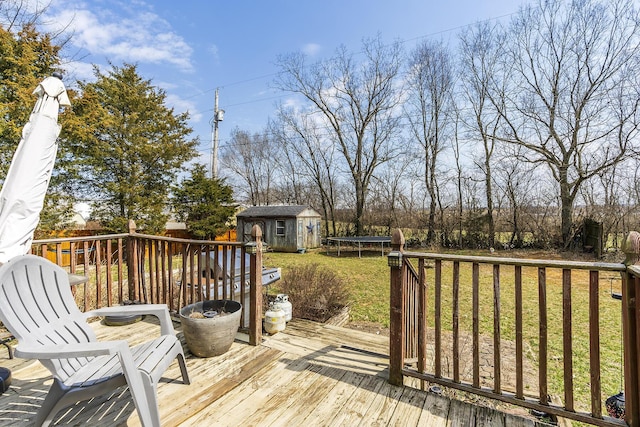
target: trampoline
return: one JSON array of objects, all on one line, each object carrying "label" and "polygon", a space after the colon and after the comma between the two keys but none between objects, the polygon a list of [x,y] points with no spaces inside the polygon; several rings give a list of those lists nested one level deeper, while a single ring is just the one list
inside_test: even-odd
[{"label": "trampoline", "polygon": [[341,247],[341,243],[346,243],[355,246],[356,243],[358,247],[358,256],[361,257],[362,249],[363,244],[367,245],[376,244],[374,245],[381,244],[381,256],[384,256],[384,248],[386,243],[388,248],[390,247],[391,237],[375,236],[359,236],[355,237],[327,237],[327,254],[329,254],[330,242],[337,244],[337,256],[340,256]]}]

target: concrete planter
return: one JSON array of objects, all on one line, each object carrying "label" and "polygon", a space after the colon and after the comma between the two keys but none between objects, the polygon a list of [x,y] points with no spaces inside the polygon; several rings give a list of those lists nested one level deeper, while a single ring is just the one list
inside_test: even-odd
[{"label": "concrete planter", "polygon": [[[220,355],[228,351],[234,340],[239,327],[242,311],[242,306],[239,302],[228,300],[209,300],[184,306],[180,311],[180,316],[182,328],[188,348],[195,355],[199,357],[210,357]],[[205,317],[198,318],[190,317],[191,313],[202,313]]]}]

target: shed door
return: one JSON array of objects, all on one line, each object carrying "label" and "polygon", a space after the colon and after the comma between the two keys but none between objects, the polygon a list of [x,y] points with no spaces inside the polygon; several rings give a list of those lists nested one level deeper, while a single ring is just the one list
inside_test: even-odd
[{"label": "shed door", "polygon": [[304,232],[304,228],[303,219],[298,219],[297,224],[297,247],[299,248],[303,248],[305,247],[304,240],[304,236],[305,236]]}]

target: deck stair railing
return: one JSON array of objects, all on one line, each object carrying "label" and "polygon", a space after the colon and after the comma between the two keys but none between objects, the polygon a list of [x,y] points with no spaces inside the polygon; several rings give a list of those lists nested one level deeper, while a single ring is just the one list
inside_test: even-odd
[{"label": "deck stair railing", "polygon": [[[129,232],[121,234],[34,240],[31,252],[47,258],[66,269],[71,274],[82,279],[73,289],[80,309],[85,311],[101,307],[142,302],[167,304],[171,313],[177,316],[180,308],[192,303],[206,299],[237,299],[244,305],[249,301],[249,310],[243,309],[241,325],[248,330],[251,344],[256,345],[261,341],[262,326],[262,233],[258,225],[252,231],[253,240],[248,243],[183,239],[137,233],[134,222],[130,222]],[[249,279],[249,292],[243,286],[235,287],[236,275]],[[234,266],[239,256],[240,272],[227,266]],[[249,254],[249,262],[245,262],[245,254]]]},{"label": "deck stair railing", "polygon": [[[390,256],[390,361],[389,382],[396,385],[405,384],[405,379],[414,378],[423,387],[433,384],[518,406],[554,417],[562,417],[600,426],[624,425],[639,426],[638,399],[640,352],[640,318],[636,297],[640,289],[640,266],[634,266],[640,258],[640,234],[632,233],[625,244],[627,263],[582,262],[455,255],[404,251],[404,237],[399,229],[393,232]],[[625,420],[609,417],[604,402],[609,390],[603,390],[601,372],[614,373],[616,366],[620,373],[625,399]],[[614,333],[621,337],[624,363],[610,355],[604,360],[601,350],[601,333]],[[621,284],[621,302],[609,297],[608,279]],[[619,314],[617,319],[602,318],[600,311],[605,305]],[[576,368],[578,363],[586,367],[580,376]],[[552,383],[549,375],[556,375],[561,379]]]}]

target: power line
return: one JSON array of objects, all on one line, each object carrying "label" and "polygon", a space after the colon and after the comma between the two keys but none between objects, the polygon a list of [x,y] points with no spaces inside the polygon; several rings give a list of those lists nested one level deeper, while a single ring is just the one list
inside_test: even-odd
[{"label": "power line", "polygon": [[[432,37],[450,32],[459,30],[483,23],[500,20],[514,15],[518,12],[513,12],[496,17],[488,18],[487,19],[453,27],[424,35],[408,39],[398,41],[398,43],[403,44]],[[204,90],[202,92],[183,98],[187,100],[191,99],[214,92],[217,88],[222,89],[268,78],[273,78],[282,72],[274,72],[253,77],[249,77],[244,79],[220,85],[216,87]],[[287,92],[283,92],[283,94],[255,100],[243,101],[232,104],[225,105],[227,108],[235,106],[243,105],[267,101],[284,97]],[[364,53],[364,51],[354,52],[354,55]],[[204,111],[213,111],[213,109],[208,109]]]}]

